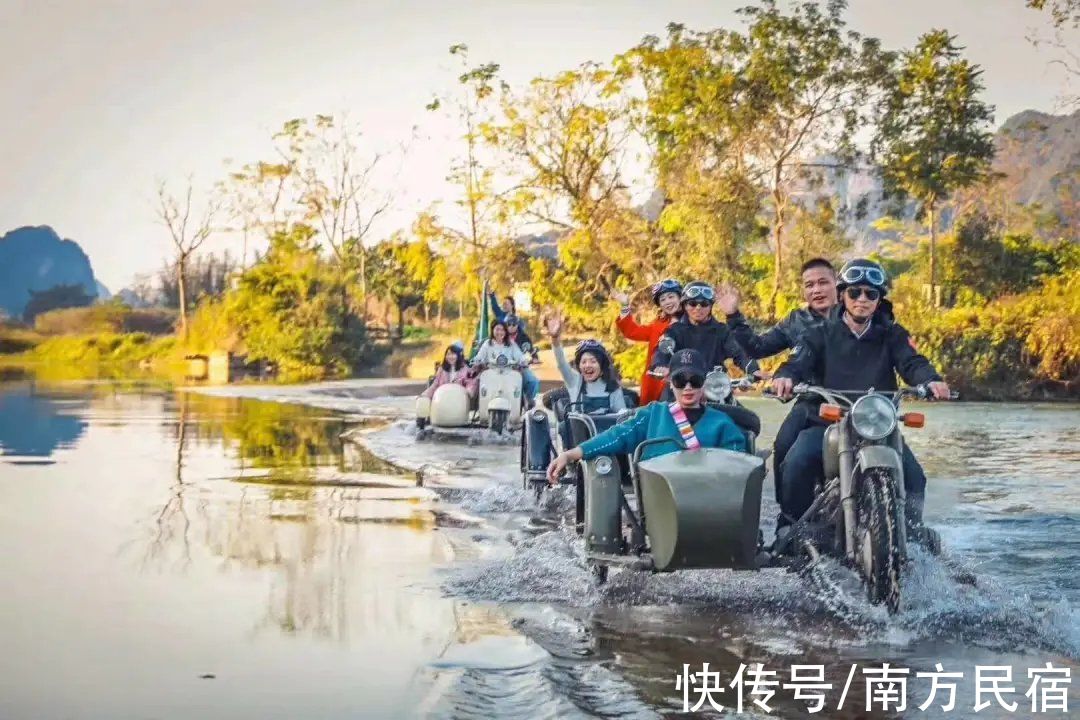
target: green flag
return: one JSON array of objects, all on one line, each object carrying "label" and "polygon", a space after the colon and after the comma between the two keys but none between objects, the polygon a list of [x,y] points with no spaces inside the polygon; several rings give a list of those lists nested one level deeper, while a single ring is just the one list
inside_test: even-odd
[{"label": "green flag", "polygon": [[487,280],[483,285],[480,304],[480,312],[478,321],[469,355],[469,361],[474,358],[483,342],[488,339],[490,330],[489,290]]}]

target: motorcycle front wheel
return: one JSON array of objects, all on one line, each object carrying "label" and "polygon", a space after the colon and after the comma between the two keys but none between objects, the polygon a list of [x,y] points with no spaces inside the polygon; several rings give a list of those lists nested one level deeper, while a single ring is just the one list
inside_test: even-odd
[{"label": "motorcycle front wheel", "polygon": [[501,435],[506,428],[509,416],[509,411],[505,410],[490,410],[489,417],[490,429],[496,434]]},{"label": "motorcycle front wheel", "polygon": [[858,506],[858,523],[859,543],[857,559],[866,588],[869,601],[874,605],[885,604],[892,615],[899,611],[901,599],[901,569],[898,506],[895,480],[889,471],[883,468],[872,468],[863,475]]}]

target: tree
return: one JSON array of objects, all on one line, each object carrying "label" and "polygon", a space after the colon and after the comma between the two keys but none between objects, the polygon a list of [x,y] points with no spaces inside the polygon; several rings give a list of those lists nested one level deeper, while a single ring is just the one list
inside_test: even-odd
[{"label": "tree", "polygon": [[[1042,45],[1048,45],[1057,54],[1050,63],[1060,67],[1066,74],[1065,84],[1067,88],[1080,77],[1080,59],[1075,38],[1069,37],[1070,32],[1074,34],[1080,27],[1080,0],[1027,0],[1027,6],[1036,10],[1047,11],[1051,17],[1052,34],[1048,36],[1040,32],[1034,32],[1028,36],[1028,41],[1037,48]],[[1063,109],[1070,110],[1080,107],[1080,95],[1067,90],[1058,99],[1058,103]]]},{"label": "tree", "polygon": [[86,307],[92,304],[94,298],[88,294],[82,284],[61,284],[42,291],[30,291],[30,298],[23,311],[23,320],[27,323],[33,323],[35,318],[40,314],[57,309],[77,307]]},{"label": "tree", "polygon": [[[215,254],[205,254],[192,256],[187,262],[184,273],[187,302],[188,306],[195,306],[204,297],[220,297],[226,292],[233,274],[239,269],[236,262],[227,250],[219,256]],[[178,272],[174,262],[166,262],[157,275],[158,293],[156,297],[157,302],[167,307],[179,308],[179,293]],[[148,287],[145,291],[140,288],[141,295],[136,293],[136,299],[145,301],[151,294]]]},{"label": "tree", "polygon": [[249,360],[265,359],[277,364],[284,376],[295,379],[305,379],[344,374],[362,364],[367,347],[363,328],[349,319],[353,311],[350,306],[342,305],[342,277],[335,267],[322,257],[315,239],[316,230],[298,223],[290,231],[277,233],[270,238],[270,245],[263,257],[239,276],[234,289],[218,302],[202,303],[197,316],[211,315],[223,306],[229,330],[238,331]]},{"label": "tree", "polygon": [[460,72],[456,78],[456,93],[433,99],[427,106],[428,111],[437,111],[446,106],[453,112],[453,118],[460,126],[461,156],[453,162],[447,180],[456,187],[457,196],[452,205],[458,209],[421,213],[413,232],[425,236],[434,251],[446,258],[459,282],[454,284],[454,294],[461,311],[475,304],[485,276],[499,284],[512,282],[514,278],[506,276],[507,268],[493,266],[491,249],[513,238],[508,222],[510,218],[503,194],[497,187],[496,163],[485,146],[483,130],[506,87],[498,79],[499,65],[491,62],[473,66],[470,61],[466,44],[455,44],[448,49],[458,63]]},{"label": "tree", "polygon": [[1080,0],[1026,0],[1027,7],[1041,11],[1049,11],[1054,27],[1059,28],[1071,25],[1074,28],[1080,25]]},{"label": "tree", "polygon": [[[560,267],[554,280],[565,311],[591,312],[608,287],[624,274],[637,278],[655,276],[659,250],[646,220],[633,208],[624,171],[632,159],[630,106],[613,71],[592,63],[587,64],[551,78],[535,78],[522,94],[504,93],[500,117],[481,128],[486,143],[501,154],[500,167],[513,178],[513,189],[506,197],[509,208],[535,222],[554,228],[559,234]],[[508,260],[524,259],[518,242],[504,243]]]},{"label": "tree", "polygon": [[[879,42],[848,30],[842,14],[847,4],[841,0],[826,3],[800,2],[784,13],[773,0],[763,0],[760,5],[739,11],[750,21],[745,33],[720,29],[696,33],[671,24],[666,48],[650,37],[633,53],[645,83],[648,111],[647,124],[655,140],[661,177],[721,180],[740,200],[747,185],[759,188],[768,197],[773,258],[773,285],[767,305],[774,316],[785,264],[785,234],[791,213],[793,184],[820,168],[849,165],[855,156],[853,136],[863,126],[870,100],[890,57],[881,51]],[[745,221],[733,226],[745,228]]]},{"label": "tree", "polygon": [[159,182],[157,194],[158,198],[157,216],[169,232],[175,251],[174,259],[181,323],[181,336],[185,341],[188,336],[187,266],[190,258],[216,230],[215,222],[222,206],[221,198],[211,194],[201,212],[194,211],[198,217],[193,216],[192,200],[193,196],[192,179],[188,178],[181,200],[171,193],[164,181]]},{"label": "tree", "polygon": [[940,202],[948,198],[953,191],[974,185],[987,177],[994,150],[992,138],[988,128],[993,118],[993,107],[978,99],[982,90],[981,69],[961,57],[961,48],[955,44],[955,37],[943,30],[934,30],[922,36],[913,50],[904,53],[895,72],[890,78],[888,91],[880,108],[876,136],[873,142],[887,191],[910,196],[917,200],[929,226],[930,240],[929,282],[932,299],[937,297],[937,224],[936,211]]},{"label": "tree", "polygon": [[384,170],[392,158],[392,154],[366,146],[360,129],[343,118],[320,114],[313,117],[288,120],[273,137],[274,159],[251,163],[230,174],[227,186],[231,210],[246,243],[249,232],[258,231],[269,237],[276,233],[289,231],[298,222],[319,230],[321,240],[342,277],[343,306],[348,304],[348,289],[355,280],[359,282],[361,294],[366,298],[367,282],[365,243],[375,223],[392,207],[393,193]]},{"label": "tree", "polygon": [[376,293],[390,301],[397,313],[397,339],[404,337],[404,315],[407,310],[424,302],[427,281],[432,267],[430,249],[421,241],[410,242],[398,235],[391,239],[377,244],[372,251],[372,286]]}]

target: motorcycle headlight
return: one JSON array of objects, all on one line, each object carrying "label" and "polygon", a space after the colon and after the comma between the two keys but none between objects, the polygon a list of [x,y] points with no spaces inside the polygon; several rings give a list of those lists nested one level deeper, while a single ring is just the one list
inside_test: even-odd
[{"label": "motorcycle headlight", "polygon": [[707,374],[704,386],[704,392],[707,400],[715,402],[724,402],[731,393],[731,380],[728,374],[722,370],[715,370]]},{"label": "motorcycle headlight", "polygon": [[538,408],[533,410],[531,414],[531,418],[535,421],[539,422],[545,419],[546,414],[544,410]]},{"label": "motorcycle headlight", "polygon": [[496,360],[496,366],[500,368],[506,368],[509,364],[509,358],[505,355],[499,355]]},{"label": "motorcycle headlight", "polygon": [[852,424],[856,432],[861,436],[870,440],[880,440],[891,434],[897,425],[897,415],[896,410],[892,402],[884,396],[875,394],[862,397],[853,405],[850,415]]},{"label": "motorcycle headlight", "polygon": [[605,475],[609,474],[613,468],[613,463],[611,458],[606,456],[601,456],[596,459],[593,464],[595,470],[598,474]]}]

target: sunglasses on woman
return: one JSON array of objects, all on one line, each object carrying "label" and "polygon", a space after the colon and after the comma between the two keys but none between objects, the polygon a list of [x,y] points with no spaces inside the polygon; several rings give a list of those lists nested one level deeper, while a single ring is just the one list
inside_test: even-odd
[{"label": "sunglasses on woman", "polygon": [[845,292],[848,298],[854,301],[865,295],[866,299],[872,302],[877,301],[880,297],[880,291],[874,288],[860,287],[848,287]]},{"label": "sunglasses on woman", "polygon": [[671,378],[671,383],[674,388],[680,390],[688,386],[692,389],[699,389],[703,387],[705,379],[699,375],[692,375],[679,373]]}]

